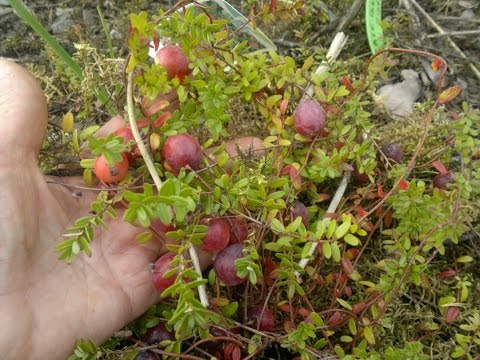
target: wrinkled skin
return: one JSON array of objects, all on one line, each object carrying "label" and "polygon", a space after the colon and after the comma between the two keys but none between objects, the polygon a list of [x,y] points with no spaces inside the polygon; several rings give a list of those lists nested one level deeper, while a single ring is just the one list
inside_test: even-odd
[{"label": "wrinkled skin", "polygon": [[[47,109],[44,96],[36,82],[24,69],[10,62],[0,60],[0,126],[2,130],[0,141],[0,280],[0,351],[3,359],[64,359],[71,353],[76,339],[87,338],[99,343],[106,339],[127,323],[141,314],[159,298],[152,285],[149,266],[162,252],[161,242],[153,242],[143,245],[137,244],[133,237],[142,230],[118,220],[109,223],[109,231],[97,230],[92,246],[93,257],[89,258],[82,255],[70,266],[58,260],[54,248],[55,244],[62,240],[62,232],[77,218],[87,214],[90,202],[97,192],[84,191],[81,198],[72,195],[73,190],[57,184],[48,183],[37,167],[37,157],[47,123]],[[115,118],[100,131],[105,135],[124,125],[123,120]],[[81,184],[81,178],[55,179],[72,184]]]}]

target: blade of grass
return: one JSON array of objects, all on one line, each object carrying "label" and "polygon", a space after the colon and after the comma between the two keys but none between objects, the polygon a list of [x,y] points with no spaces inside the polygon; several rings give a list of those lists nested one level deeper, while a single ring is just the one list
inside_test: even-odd
[{"label": "blade of grass", "polygon": [[[64,62],[75,74],[80,80],[84,77],[82,68],[80,66],[61,45],[45,28],[38,20],[36,17],[21,0],[8,0],[8,2],[16,12],[19,17],[34,30],[37,35],[53,50],[54,54]],[[102,88],[101,89],[95,88],[94,90],[97,97],[106,107],[111,113],[116,114],[116,111],[114,107],[111,103],[106,89]]]},{"label": "blade of grass", "polygon": [[29,10],[23,3],[21,0],[8,0],[9,3],[16,12],[18,16],[34,30],[41,38],[45,43],[49,45],[56,55],[69,67],[70,67],[79,78],[83,78],[83,72],[81,68],[78,64],[58,42],[41,24],[35,16]]},{"label": "blade of grass", "polygon": [[105,34],[110,57],[113,58],[115,57],[111,39],[108,27],[105,21],[100,5],[97,5],[97,11]]}]

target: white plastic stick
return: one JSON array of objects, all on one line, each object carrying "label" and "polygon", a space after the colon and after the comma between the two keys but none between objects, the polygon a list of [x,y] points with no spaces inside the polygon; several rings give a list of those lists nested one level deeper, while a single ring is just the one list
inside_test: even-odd
[{"label": "white plastic stick", "polygon": [[[328,215],[335,212],[345,192],[346,188],[348,184],[348,180],[349,176],[344,174],[341,181],[327,210]],[[312,256],[318,245],[318,242],[314,242],[308,254],[308,258],[302,258],[299,263],[299,265],[303,270],[309,262],[309,258]],[[329,218],[325,218],[321,221],[325,224],[331,219]],[[300,275],[296,270],[294,274],[298,277]]]},{"label": "white plastic stick", "polygon": [[[321,74],[329,70],[330,66],[328,63],[336,60],[339,55],[341,51],[345,45],[348,37],[342,32],[336,34],[328,51],[326,56],[328,62],[323,62],[319,66],[315,72],[316,75]],[[307,88],[305,93],[301,100],[303,100],[307,97],[312,97],[314,92],[314,88],[311,84]]]},{"label": "white plastic stick", "polygon": [[[326,57],[328,62],[332,62],[336,60],[347,41],[347,36],[342,32],[337,33],[327,53]],[[349,175],[344,175],[336,192],[327,210],[327,213],[334,213],[336,210],[345,192],[348,183]],[[316,249],[318,243],[314,242],[308,254],[308,258],[302,258],[299,263],[299,265],[303,270],[308,263],[310,258]],[[328,63],[324,62],[319,66],[315,72],[315,74],[320,74],[329,70],[330,66]],[[307,88],[302,100],[308,97],[312,97],[314,92],[314,87],[310,84]],[[329,217],[322,220],[325,223],[329,221]],[[297,277],[300,275],[298,271],[294,271]]]}]

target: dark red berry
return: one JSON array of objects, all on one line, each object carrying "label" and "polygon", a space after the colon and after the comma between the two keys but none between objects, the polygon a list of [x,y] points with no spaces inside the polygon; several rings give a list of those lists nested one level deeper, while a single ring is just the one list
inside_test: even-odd
[{"label": "dark red berry", "polygon": [[303,223],[305,227],[307,227],[309,223],[309,218],[308,211],[306,207],[303,203],[299,201],[295,201],[290,208],[290,212],[292,220],[295,220],[299,215],[302,219],[302,223]]},{"label": "dark red berry", "polygon": [[178,134],[170,137],[166,140],[162,150],[162,155],[168,170],[177,175],[181,168],[188,166],[194,170],[199,170],[203,156],[201,147],[197,139],[187,134]]},{"label": "dark red berry", "polygon": [[159,343],[160,342],[166,340],[175,340],[175,336],[173,332],[168,330],[163,322],[160,322],[160,323],[153,327],[147,330],[147,331],[143,337],[142,340],[150,345]]},{"label": "dark red berry", "polygon": [[272,312],[268,307],[268,306],[264,308],[264,304],[260,304],[253,307],[248,311],[250,319],[252,319],[254,323],[254,327],[262,331],[272,331],[274,326],[274,316]]},{"label": "dark red berry", "polygon": [[447,184],[455,182],[454,181],[454,176],[452,172],[447,172],[449,173],[441,173],[436,175],[433,179],[433,186],[439,189],[443,189],[446,188]]},{"label": "dark red berry", "polygon": [[164,274],[173,269],[174,267],[169,263],[174,259],[177,254],[169,252],[161,256],[155,263],[154,268],[152,271],[152,279],[154,287],[160,292],[162,292],[165,290],[175,282],[176,275],[174,274],[164,279]]},{"label": "dark red berry", "polygon": [[219,280],[225,284],[229,286],[233,286],[238,285],[244,282],[246,278],[241,278],[237,276],[235,265],[235,261],[243,256],[242,252],[244,247],[243,244],[232,244],[234,245],[229,245],[221,252],[217,256],[214,262],[214,270]]},{"label": "dark red berry", "polygon": [[151,351],[147,350],[142,350],[135,356],[134,360],[160,360],[160,357],[155,353]]},{"label": "dark red berry", "polygon": [[230,239],[229,244],[243,243],[248,237],[248,227],[247,223],[243,217],[239,217],[235,218],[228,218],[225,220],[229,223],[230,229]]},{"label": "dark red berry", "polygon": [[393,144],[384,144],[381,146],[381,150],[387,159],[392,160],[397,163],[401,162],[403,158],[403,152],[399,145],[395,144],[391,143]]},{"label": "dark red berry", "polygon": [[208,226],[208,230],[203,240],[202,244],[199,248],[204,251],[212,253],[217,253],[223,250],[228,245],[230,237],[230,228],[226,220],[219,218],[214,218],[207,221]]},{"label": "dark red berry", "polygon": [[300,102],[296,109],[294,113],[294,125],[297,132],[302,135],[310,137],[314,137],[321,134],[326,124],[325,117],[325,113],[323,109],[320,104],[316,101],[312,99],[308,99]]}]

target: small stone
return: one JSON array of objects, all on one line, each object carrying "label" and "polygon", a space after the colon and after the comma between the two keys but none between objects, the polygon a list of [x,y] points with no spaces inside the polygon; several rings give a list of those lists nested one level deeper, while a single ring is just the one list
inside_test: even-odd
[{"label": "small stone", "polygon": [[68,8],[70,9],[64,9],[58,8],[57,7],[56,12],[57,17],[50,27],[53,34],[59,34],[65,32],[68,28],[74,24],[74,22],[72,18],[73,12],[74,14],[74,9]]},{"label": "small stone", "polygon": [[83,9],[82,11],[82,15],[83,21],[86,27],[91,28],[96,26],[97,24],[97,11],[93,9]]}]

